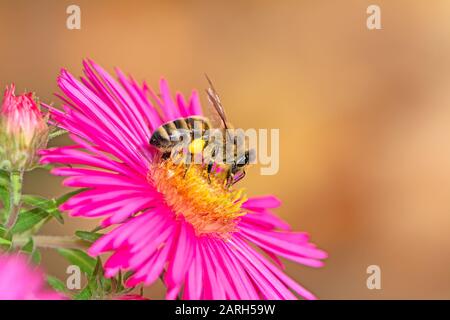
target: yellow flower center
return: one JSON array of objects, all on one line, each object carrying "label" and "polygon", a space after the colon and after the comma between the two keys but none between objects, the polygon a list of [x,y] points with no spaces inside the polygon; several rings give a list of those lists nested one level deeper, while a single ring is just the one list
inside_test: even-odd
[{"label": "yellow flower center", "polygon": [[237,189],[227,188],[224,180],[213,174],[208,175],[207,171],[201,165],[193,164],[189,166],[182,164],[174,164],[170,159],[157,162],[149,172],[149,179],[164,197],[166,203],[177,216],[183,216],[194,228],[197,235],[210,234],[215,234],[219,236],[224,237],[236,230],[236,226],[239,221],[239,217],[246,213],[240,206],[247,200],[242,189]]}]

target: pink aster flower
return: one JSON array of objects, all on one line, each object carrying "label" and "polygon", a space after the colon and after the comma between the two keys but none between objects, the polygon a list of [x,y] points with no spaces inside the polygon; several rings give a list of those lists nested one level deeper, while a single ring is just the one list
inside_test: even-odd
[{"label": "pink aster flower", "polygon": [[30,266],[27,262],[25,257],[17,254],[13,255],[0,254],[0,300],[57,300],[62,299],[62,296],[57,293],[47,289],[45,286],[45,281],[44,274],[39,270]]},{"label": "pink aster flower", "polygon": [[10,170],[24,170],[31,169],[36,163],[37,154],[38,149],[45,148],[48,140],[48,128],[45,118],[34,101],[32,92],[15,96],[15,87],[13,83],[11,86],[6,88],[2,105],[0,111],[0,168]]},{"label": "pink aster flower", "polygon": [[113,276],[121,270],[132,270],[132,275],[127,281],[127,285],[132,287],[142,283],[149,286],[162,275],[167,289],[166,298],[172,299],[178,296],[184,299],[294,299],[300,296],[311,300],[315,296],[283,272],[283,266],[278,257],[282,257],[310,267],[321,267],[327,254],[310,243],[306,233],[292,231],[287,223],[275,216],[272,210],[280,205],[280,201],[272,195],[246,199],[241,190],[234,188],[228,189],[213,177],[210,182],[199,167],[187,171],[158,156],[158,151],[149,146],[150,135],[163,123],[182,117],[202,114],[198,95],[195,90],[187,100],[178,92],[174,100],[164,79],[160,83],[160,94],[155,94],[145,83],[142,87],[132,78],[117,70],[118,82],[93,61],[85,61],[84,66],[85,76],[79,81],[63,69],[57,83],[66,97],[61,97],[65,103],[62,111],[49,106],[54,122],[70,132],[74,145],[49,149],[42,153],[42,162],[68,165],[53,169],[53,174],[65,176],[64,186],[88,189],[68,200],[62,207],[72,215],[90,218],[104,217],[103,226],[116,226],[91,246],[89,253],[94,256],[109,252],[113,253],[104,265],[107,276]]}]

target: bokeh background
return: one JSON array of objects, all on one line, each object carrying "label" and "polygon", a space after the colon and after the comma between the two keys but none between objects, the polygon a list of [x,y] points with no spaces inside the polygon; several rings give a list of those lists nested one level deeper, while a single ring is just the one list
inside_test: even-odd
[{"label": "bokeh background", "polygon": [[[250,171],[243,184],[251,195],[274,193],[282,199],[283,205],[277,212],[297,229],[308,231],[317,244],[328,251],[330,256],[324,269],[312,269],[288,263],[287,272],[323,299],[385,299],[450,298],[450,2],[417,0],[371,1],[286,0],[282,1],[127,1],[0,0],[0,88],[14,81],[20,90],[34,90],[43,101],[59,103],[52,93],[57,91],[55,79],[61,66],[77,75],[81,74],[81,59],[89,56],[111,71],[116,66],[155,86],[163,74],[174,88],[187,93],[193,88],[205,89],[204,71],[214,79],[230,118],[237,128],[280,128],[280,172],[274,176],[261,176],[257,167]],[[50,196],[64,193],[58,178],[39,170],[26,175],[26,192]],[[92,228],[97,221],[68,218],[64,227],[51,223],[41,231],[47,234],[66,234],[75,230]],[[44,267],[50,273],[64,278],[67,263],[54,252],[44,251]],[[366,9],[371,3],[381,6],[382,30],[369,31],[366,27]],[[68,30],[66,8],[71,4],[80,5],[82,18],[81,30]],[[382,290],[368,290],[366,267],[379,264],[382,274]],[[164,297],[161,283],[145,291],[154,298]],[[69,143],[65,138],[58,138],[52,145]]]}]

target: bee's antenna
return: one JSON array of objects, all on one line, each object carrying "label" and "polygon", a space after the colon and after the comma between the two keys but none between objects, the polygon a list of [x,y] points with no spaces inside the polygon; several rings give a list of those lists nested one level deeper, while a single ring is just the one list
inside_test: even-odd
[{"label": "bee's antenna", "polygon": [[207,94],[210,102],[214,107],[216,111],[219,115],[224,125],[225,129],[228,129],[228,125],[226,115],[219,96],[216,90],[215,89],[213,84],[211,80],[206,73],[204,74],[209,84],[209,88],[205,90]]},{"label": "bee's antenna", "polygon": [[208,73],[204,73],[204,75],[208,82],[210,87],[213,91],[215,94],[216,92],[216,91],[213,84],[211,80],[207,74]]}]

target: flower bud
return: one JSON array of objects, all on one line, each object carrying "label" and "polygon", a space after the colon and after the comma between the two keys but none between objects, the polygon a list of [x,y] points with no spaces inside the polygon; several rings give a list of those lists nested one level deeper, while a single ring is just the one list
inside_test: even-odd
[{"label": "flower bud", "polygon": [[11,171],[20,171],[32,169],[37,163],[38,158],[37,151],[46,147],[48,140],[48,134],[49,130],[46,119],[39,109],[34,99],[32,93],[27,93],[17,96],[14,95],[15,87],[13,83],[11,86],[6,88],[2,105],[0,111],[0,169]]}]

